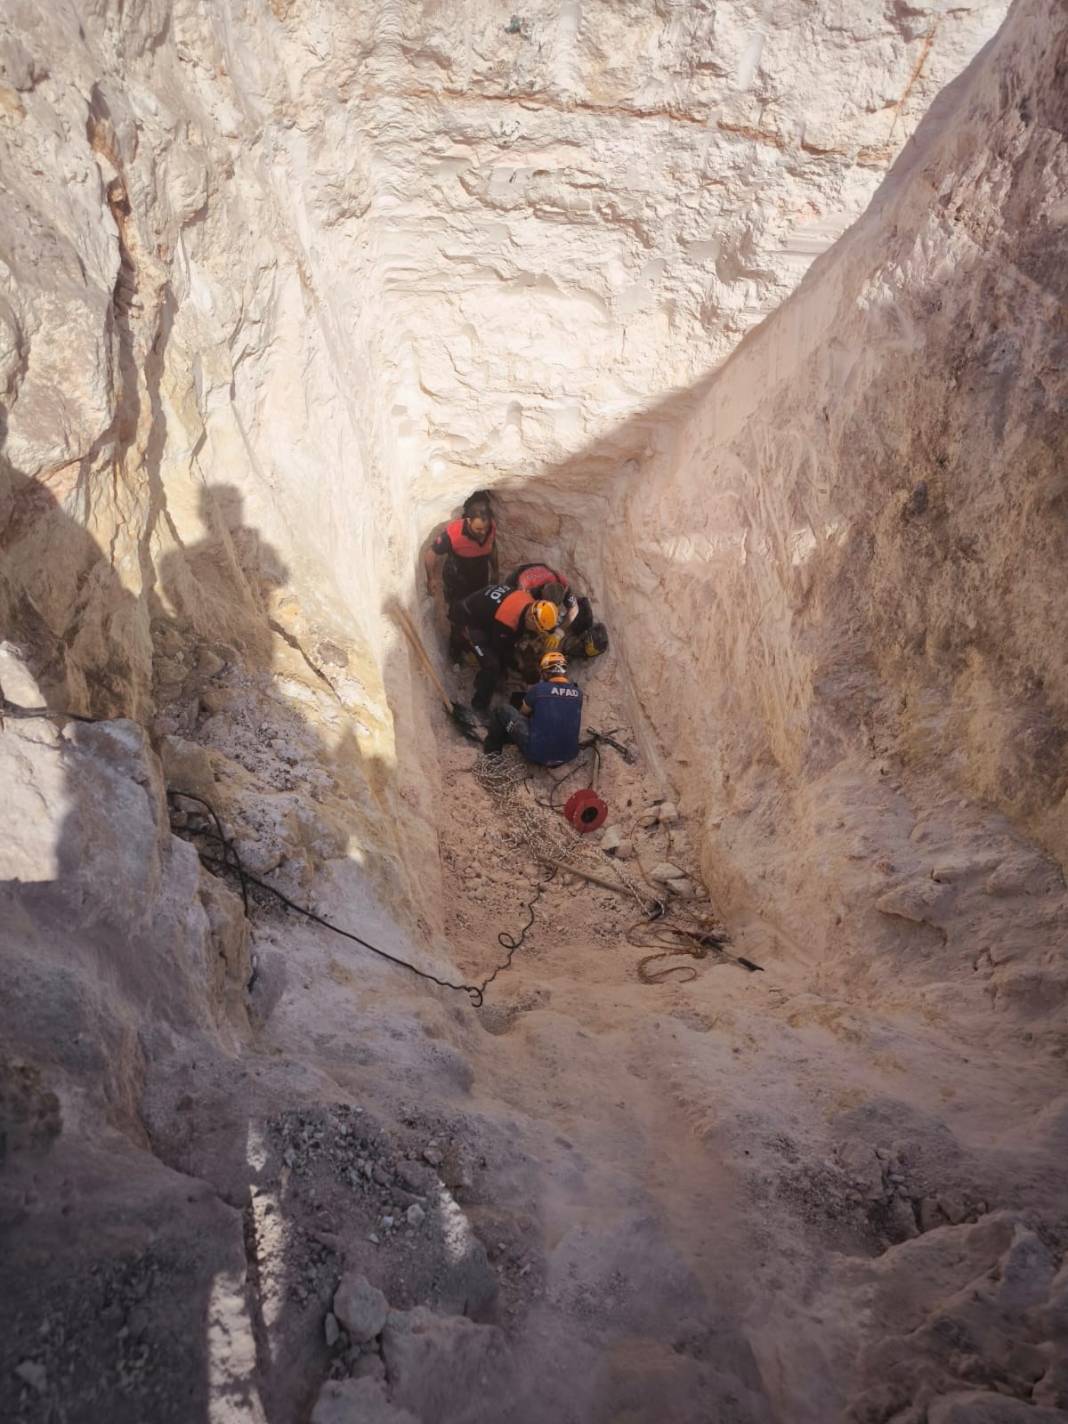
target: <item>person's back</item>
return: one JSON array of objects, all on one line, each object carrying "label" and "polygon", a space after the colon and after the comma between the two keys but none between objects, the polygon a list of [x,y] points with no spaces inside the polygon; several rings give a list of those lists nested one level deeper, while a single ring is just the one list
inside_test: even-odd
[{"label": "person's back", "polygon": [[542,681],[528,688],[523,700],[530,709],[529,733],[523,751],[529,761],[548,766],[558,766],[573,759],[578,754],[581,725],[583,694],[579,687],[564,676]]}]

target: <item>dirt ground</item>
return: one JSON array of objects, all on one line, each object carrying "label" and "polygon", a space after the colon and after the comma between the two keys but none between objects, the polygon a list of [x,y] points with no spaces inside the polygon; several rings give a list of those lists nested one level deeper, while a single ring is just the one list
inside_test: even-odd
[{"label": "dirt ground", "polygon": [[[85,1186],[67,1219],[59,1179],[86,1172],[84,1159],[52,1160],[58,1218],[43,1212],[23,1242],[13,1283],[22,1304],[10,1331],[4,1407],[17,1420],[271,1420],[511,1421],[570,1424],[826,1424],[832,1420],[925,1424],[931,1399],[977,1392],[1025,1406],[1068,1404],[1056,1364],[1066,1274],[1055,1269],[1068,1237],[1059,1155],[1068,1119],[1055,1088],[1060,1066],[1031,1047],[993,1054],[977,1018],[950,1025],[905,993],[886,1007],[844,990],[759,921],[729,925],[728,951],[762,966],[751,973],[716,951],[655,962],[683,970],[648,984],[638,974],[658,922],[718,923],[696,875],[695,836],[644,765],[605,748],[598,786],[611,812],[604,830],[580,839],[547,804],[587,779],[525,768],[512,748],[491,769],[428,702],[440,763],[438,853],[449,964],[429,932],[415,959],[440,977],[480,983],[507,955],[498,934],[522,940],[476,1009],[464,993],[436,988],[253,892],[251,1040],[227,1058],[178,1040],[147,1065],[143,1120],[152,1158],[131,1151],[127,1215]],[[314,889],[318,912],[404,958],[413,945],[349,860],[330,860]],[[581,669],[589,723],[633,747],[610,660]],[[360,1276],[383,1294],[389,1310],[368,1340],[335,1313],[338,1284]],[[547,845],[622,886],[618,894],[537,863]],[[261,703],[245,731],[260,775],[286,730],[267,735]],[[49,1254],[56,1219],[68,1221],[63,1262]],[[486,788],[503,774],[510,801]],[[687,878],[655,879],[667,862]],[[232,723],[226,749],[243,755]],[[656,899],[667,914],[646,923]]]}]

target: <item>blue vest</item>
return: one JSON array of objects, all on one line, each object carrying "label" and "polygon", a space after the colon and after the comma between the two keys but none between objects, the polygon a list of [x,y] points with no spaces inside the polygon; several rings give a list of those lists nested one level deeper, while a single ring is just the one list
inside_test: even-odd
[{"label": "blue vest", "polygon": [[525,700],[531,711],[529,738],[524,752],[530,761],[545,765],[559,765],[569,761],[578,755],[583,696],[581,689],[572,682],[542,681],[526,689]]}]

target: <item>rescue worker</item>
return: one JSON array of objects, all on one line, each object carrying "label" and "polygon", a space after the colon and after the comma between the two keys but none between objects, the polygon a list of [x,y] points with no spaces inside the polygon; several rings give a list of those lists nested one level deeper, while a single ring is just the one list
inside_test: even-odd
[{"label": "rescue worker", "polygon": [[[539,562],[521,565],[506,576],[503,582],[513,588],[523,589],[536,598],[544,598],[557,603],[561,610],[560,626],[570,625],[576,621],[580,612],[580,602],[571,589],[567,579],[548,565]],[[581,600],[589,610],[588,600]]]},{"label": "rescue worker", "polygon": [[535,647],[519,650],[520,665],[530,677],[534,675],[534,661],[547,651],[562,651],[566,657],[593,658],[608,650],[609,642],[605,625],[594,620],[592,606],[588,598],[576,596],[564,576],[543,562],[518,566],[503,581],[510,586],[527,590],[532,596],[557,603],[561,609],[560,625],[552,634],[539,640]]},{"label": "rescue worker", "polygon": [[581,689],[568,679],[566,658],[559,652],[550,652],[541,659],[539,682],[527,688],[521,706],[499,705],[495,707],[483,750],[491,755],[500,753],[507,741],[512,741],[529,761],[553,768],[574,759],[579,751],[583,696]]},{"label": "rescue worker", "polygon": [[510,589],[507,585],[493,584],[479,590],[454,604],[449,611],[453,629],[450,644],[458,643],[472,650],[478,662],[472,705],[476,711],[488,711],[493,694],[502,675],[511,662],[517,644],[524,635],[550,633],[557,625],[559,614],[557,606],[546,600],[535,600],[527,591]]},{"label": "rescue worker", "polygon": [[470,495],[464,503],[462,517],[452,521],[441,528],[424,555],[424,569],[427,595],[433,595],[433,574],[437,560],[443,558],[442,583],[446,605],[448,609],[466,596],[499,580],[499,567],[495,525],[489,492],[480,490]]}]

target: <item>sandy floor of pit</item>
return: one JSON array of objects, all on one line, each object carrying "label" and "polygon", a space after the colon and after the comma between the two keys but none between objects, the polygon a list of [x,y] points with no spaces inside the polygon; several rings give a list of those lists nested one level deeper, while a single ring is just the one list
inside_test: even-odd
[{"label": "sandy floor of pit", "polygon": [[[763,923],[731,923],[731,948],[764,966],[752,975],[711,952],[688,982],[640,983],[634,899],[546,873],[513,844],[511,816],[477,779],[478,755],[428,702],[440,758],[438,841],[447,943],[414,940],[370,893],[367,871],[348,857],[329,861],[311,889],[314,906],[339,925],[446,978],[479,982],[505,957],[497,935],[520,933],[540,885],[532,926],[479,1009],[256,895],[253,913],[252,1041],[228,1061],[176,1041],[173,1055],[149,1065],[142,1115],[153,1152],[222,1218],[229,1209],[243,1220],[244,1272],[234,1274],[230,1333],[193,1338],[178,1311],[196,1252],[180,1225],[157,1224],[153,1247],[99,1267],[64,1266],[65,1306],[45,1278],[24,1313],[34,1358],[72,1402],[69,1418],[90,1420],[101,1397],[116,1423],[187,1421],[183,1392],[207,1355],[208,1374],[240,1365],[270,1424],[306,1419],[325,1377],[389,1373],[382,1347],[327,1341],[323,1327],[342,1274],[363,1272],[399,1311],[465,1312],[486,1326],[476,1360],[447,1353],[435,1370],[434,1424],[622,1424],[824,1424],[849,1417],[914,1424],[915,1359],[943,1394],[962,1378],[1028,1400],[1032,1381],[1016,1367],[1034,1311],[983,1337],[970,1313],[985,1281],[1016,1278],[1002,1258],[1029,1221],[1052,1257],[1068,1242],[1059,1142],[1058,1066],[1021,1040],[1018,1054],[992,1042],[989,1015],[937,1016],[906,980],[880,1003],[839,982],[834,967],[809,963]],[[693,832],[684,821],[642,828],[639,822],[663,793],[645,768],[606,750],[599,784],[615,825],[634,845],[630,878],[666,859],[694,873]],[[224,745],[235,760],[268,780],[272,745],[292,746],[286,709],[240,687]],[[620,693],[611,661],[583,669],[589,724],[619,728]],[[531,771],[518,806],[596,861],[598,854],[537,803],[551,794],[550,772]],[[49,1397],[25,1386],[18,1418],[43,1421]],[[1029,1266],[1040,1302],[1051,1272]],[[257,1421],[252,1404],[219,1418]]]},{"label": "sandy floor of pit", "polygon": [[[503,955],[496,936],[521,930],[532,894],[544,884],[526,940],[476,1011],[463,996],[426,987],[327,933],[263,911],[256,934],[266,1003],[258,1055],[273,1066],[289,1056],[319,1065],[307,1095],[356,1103],[380,1132],[385,1181],[331,1202],[323,1274],[277,1314],[274,1376],[288,1360],[283,1404],[300,1378],[312,1390],[324,1347],[308,1348],[330,1299],[331,1266],[363,1269],[399,1306],[434,1297],[432,1222],[414,1234],[404,1227],[404,1164],[443,1152],[462,1164],[446,1182],[489,1255],[499,1294],[481,1315],[503,1325],[509,1344],[500,1379],[462,1418],[501,1419],[500,1387],[508,1394],[507,1418],[525,1421],[827,1421],[841,1416],[846,1398],[866,1385],[856,1354],[862,1335],[862,1282],[851,1273],[924,1230],[976,1220],[1001,1206],[1048,1202],[1058,1193],[1047,1156],[1027,1153],[1012,1135],[1044,1090],[1031,1065],[984,1059],[978,1023],[954,1034],[919,1011],[871,1012],[836,996],[833,977],[781,955],[781,941],[758,925],[732,925],[732,948],[765,966],[751,975],[711,953],[688,983],[641,984],[628,931],[638,917],[631,898],[540,873],[526,855],[502,849],[509,823],[474,775],[478,752],[442,727],[440,750],[447,808],[439,830],[455,968],[465,981],[483,979]],[[636,845],[629,873],[667,859],[694,870],[686,824],[641,829],[637,820],[661,794],[641,769],[606,751],[600,786],[616,824]],[[275,1158],[258,1179],[298,1230],[324,1198],[309,1206]],[[375,910],[338,884],[320,897],[337,921],[376,939]],[[612,674],[607,665],[590,673],[590,721],[614,727]],[[260,1242],[259,1278],[285,1279],[291,1254]],[[525,792],[534,801],[550,794],[549,773],[533,772]],[[382,916],[376,940],[397,949],[396,935]]]}]

